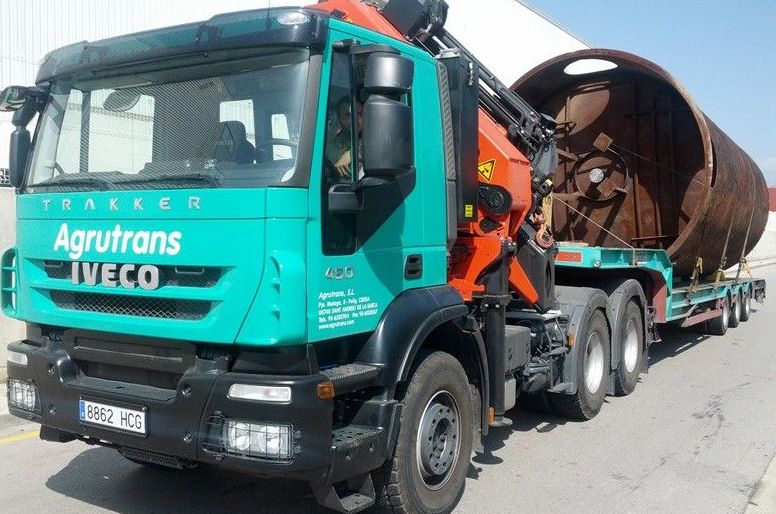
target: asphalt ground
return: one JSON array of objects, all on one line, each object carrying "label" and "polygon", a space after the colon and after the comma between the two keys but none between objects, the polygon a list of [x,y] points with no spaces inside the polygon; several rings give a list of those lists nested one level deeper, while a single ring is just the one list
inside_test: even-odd
[{"label": "asphalt ground", "polygon": [[[776,451],[776,302],[772,300],[763,306],[756,303],[752,318],[723,337],[709,337],[678,329],[661,331],[664,341],[652,346],[650,370],[630,397],[609,399],[596,419],[582,423],[516,409],[508,414],[515,422],[511,428],[494,430],[487,439],[485,453],[473,456],[463,498],[456,513],[524,512],[662,512],[776,512],[776,463],[765,473]],[[150,469],[129,462],[112,450],[88,446],[79,442],[61,444],[39,441],[36,426],[5,414],[0,416],[0,511],[7,513],[67,512],[90,513],[130,513],[185,512],[189,514],[224,512],[280,513],[322,513],[306,484],[288,481],[261,479],[206,467],[182,472]],[[757,269],[757,274],[776,285],[776,265]]]}]

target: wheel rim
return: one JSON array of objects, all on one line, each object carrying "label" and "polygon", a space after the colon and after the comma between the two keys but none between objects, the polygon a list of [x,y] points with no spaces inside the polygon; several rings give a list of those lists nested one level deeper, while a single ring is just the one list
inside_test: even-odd
[{"label": "wheel rim", "polygon": [[585,357],[584,372],[585,383],[587,388],[590,393],[595,394],[598,390],[602,382],[604,365],[604,354],[603,345],[600,335],[596,332],[592,332],[588,339],[586,353]]},{"label": "wheel rim", "polygon": [[458,405],[451,393],[444,390],[434,394],[425,407],[420,422],[416,442],[416,458],[419,473],[426,487],[432,490],[437,490],[443,487],[450,478],[457,462],[460,448],[460,419]]},{"label": "wheel rim", "polygon": [[630,374],[636,367],[638,356],[639,343],[635,320],[629,319],[626,325],[626,336],[623,345],[623,359],[626,370]]},{"label": "wheel rim", "polygon": [[723,326],[728,326],[729,322],[730,313],[729,308],[729,304],[727,300],[728,299],[726,299],[722,301],[722,310],[723,308],[722,318]]}]

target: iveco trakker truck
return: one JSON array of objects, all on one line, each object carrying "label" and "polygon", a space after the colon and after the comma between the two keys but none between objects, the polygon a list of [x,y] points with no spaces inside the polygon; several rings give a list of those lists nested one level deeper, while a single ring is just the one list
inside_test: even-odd
[{"label": "iveco trakker truck", "polygon": [[[562,415],[588,420],[597,414],[607,394],[629,394],[635,387],[660,321],[702,322],[721,334],[733,320],[748,317],[751,298],[763,299],[764,283],[750,279],[683,282],[674,279],[666,251],[556,245],[542,209],[557,163],[554,120],[537,112],[503,85],[443,28],[447,7],[441,0],[392,0],[380,6],[349,0],[332,0],[308,8],[256,10],[216,16],[208,21],[63,47],[44,58],[34,86],[5,88],[0,106],[13,114],[10,177],[17,190],[17,243],[2,255],[2,306],[4,314],[27,322],[27,337],[8,346],[9,408],[14,415],[41,423],[40,438],[58,442],[77,440],[113,448],[134,462],[183,470],[201,463],[262,475],[307,481],[321,505],[352,513],[380,503],[397,512],[450,512],[461,497],[470,456],[492,427],[511,423],[504,415],[521,395],[532,395]],[[37,117],[34,138],[26,127]]]}]

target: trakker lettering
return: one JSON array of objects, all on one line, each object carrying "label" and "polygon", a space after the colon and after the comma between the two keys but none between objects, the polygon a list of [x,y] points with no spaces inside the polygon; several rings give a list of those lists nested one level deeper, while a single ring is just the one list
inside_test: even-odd
[{"label": "trakker lettering", "polygon": [[100,254],[108,253],[121,254],[132,253],[136,255],[165,255],[174,256],[180,252],[182,235],[180,231],[167,232],[142,230],[138,231],[125,230],[118,224],[111,230],[90,230],[76,229],[71,231],[67,223],[62,223],[54,243],[54,251],[65,250],[71,259],[78,259],[86,252],[93,251]]},{"label": "trakker lettering", "polygon": [[[96,211],[98,207],[94,199],[89,197],[82,202],[84,204],[76,203],[70,198],[63,198],[56,201],[52,204],[52,200],[48,198],[42,200],[43,207],[45,211],[49,211],[52,206],[58,207],[63,211],[73,211],[75,206],[81,205],[84,211]],[[130,210],[128,202],[121,203],[117,197],[109,197],[107,207],[109,211]],[[186,208],[189,210],[201,210],[201,200],[199,196],[189,196],[186,202]],[[171,197],[161,197],[156,205],[159,210],[171,210],[172,206]],[[144,197],[134,197],[131,203],[131,210],[140,211],[145,210]]]},{"label": "trakker lettering", "polygon": [[138,286],[145,290],[153,290],[159,288],[159,269],[152,265],[145,265],[137,266],[133,264],[96,263],[72,262],[71,282],[76,285],[83,283],[87,285],[93,286],[99,283],[107,287],[116,287],[120,285],[127,289],[134,289]]}]

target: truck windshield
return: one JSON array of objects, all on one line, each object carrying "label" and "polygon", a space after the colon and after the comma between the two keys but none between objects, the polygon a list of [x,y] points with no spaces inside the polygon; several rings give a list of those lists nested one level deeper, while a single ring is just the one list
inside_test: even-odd
[{"label": "truck windshield", "polygon": [[261,187],[299,184],[294,180],[308,73],[309,51],[302,49],[275,49],[269,55],[110,77],[52,81],[49,100],[41,118],[27,181],[27,192],[230,187]]}]

